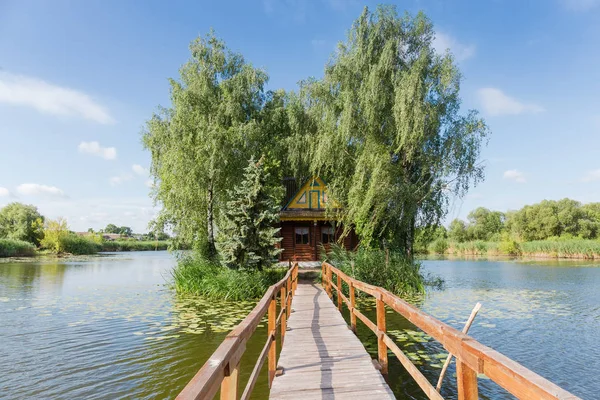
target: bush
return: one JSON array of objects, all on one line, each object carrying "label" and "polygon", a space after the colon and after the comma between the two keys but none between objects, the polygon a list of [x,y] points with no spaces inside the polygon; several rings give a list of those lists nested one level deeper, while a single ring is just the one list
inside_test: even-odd
[{"label": "bush", "polygon": [[449,244],[447,240],[443,238],[438,238],[430,243],[428,247],[429,252],[432,253],[438,254],[442,254],[446,253],[449,247]]},{"label": "bush", "polygon": [[0,239],[0,257],[20,257],[33,256],[35,255],[36,247],[31,243],[25,241],[13,239]]},{"label": "bush", "polygon": [[73,234],[69,234],[69,235],[61,238],[61,246],[62,252],[68,253],[76,255],[80,255],[95,254],[102,250],[102,245],[91,239]]},{"label": "bush", "polygon": [[333,245],[329,253],[324,257],[336,267],[348,275],[358,280],[374,285],[382,287],[398,295],[421,293],[425,292],[425,279],[420,272],[420,264],[404,257],[401,253],[390,251],[386,258],[386,251],[380,250],[360,248],[356,252],[351,252],[338,245]]},{"label": "bush", "polygon": [[509,240],[504,240],[499,243],[498,245],[498,249],[501,254],[509,255],[513,256],[517,256],[521,254],[521,249],[519,243],[514,240],[508,239]]},{"label": "bush", "polygon": [[170,242],[166,241],[148,241],[126,240],[120,240],[118,241],[106,241],[102,243],[102,251],[116,252],[123,251],[143,251],[166,250],[168,249]]},{"label": "bush", "polygon": [[283,278],[287,270],[286,268],[267,268],[262,271],[241,269],[230,269],[222,265],[217,261],[209,261],[196,254],[182,258],[172,273],[176,291],[180,293],[200,295],[215,299],[236,301],[261,298],[269,287]]}]

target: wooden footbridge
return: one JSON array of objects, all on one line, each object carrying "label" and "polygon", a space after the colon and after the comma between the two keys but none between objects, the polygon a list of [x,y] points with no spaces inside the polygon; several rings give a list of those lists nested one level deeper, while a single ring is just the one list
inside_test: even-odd
[{"label": "wooden footbridge", "polygon": [[[384,289],[354,279],[327,263],[322,263],[322,285],[311,283],[298,283],[298,264],[293,265],[282,280],[269,288],[264,296],[252,311],[226,338],[179,395],[178,399],[212,399],[219,393],[222,400],[249,399],[262,368],[267,361],[270,399],[391,399],[395,398],[384,378],[388,373],[388,349],[393,353],[429,399],[443,399],[435,388],[386,333],[386,309],[397,312],[444,346],[456,359],[457,399],[478,400],[478,374],[484,374],[518,399],[579,399],[577,397],[474,339],[425,313]],[[241,359],[247,342],[267,313],[268,315],[268,333],[266,342],[244,389],[240,396],[238,379]],[[355,335],[357,320],[361,321],[378,337],[378,359],[374,362]],[[377,322],[372,322],[358,309],[355,299],[358,290],[376,298]],[[340,312],[344,304],[350,311],[350,326],[346,323]],[[278,359],[276,342],[278,336],[283,344]]]}]

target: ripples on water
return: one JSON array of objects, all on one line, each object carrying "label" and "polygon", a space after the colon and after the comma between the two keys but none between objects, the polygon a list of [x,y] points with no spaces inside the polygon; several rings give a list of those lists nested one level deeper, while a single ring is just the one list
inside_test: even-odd
[{"label": "ripples on water", "polygon": [[[165,252],[119,254],[82,261],[41,263],[0,263],[0,398],[172,398],[178,393],[221,342],[227,332],[241,320],[252,307],[252,303],[237,304],[213,302],[191,297],[177,297],[165,284],[175,260]],[[600,267],[554,266],[508,262],[458,261],[424,261],[424,269],[446,279],[445,290],[432,292],[414,302],[427,312],[460,330],[474,305],[479,300],[483,306],[470,332],[472,336],[583,398],[598,398],[600,381],[596,372],[600,363],[595,351],[600,334]],[[389,332],[432,382],[436,383],[445,354],[442,347],[394,313],[387,314]],[[426,398],[394,357],[390,357],[390,384],[398,397]],[[242,380],[248,376],[266,336],[266,328],[262,324],[248,346],[242,369]],[[489,380],[479,379],[481,398],[511,398]],[[373,355],[377,352],[374,336],[359,324],[359,335]],[[447,376],[442,394],[448,398],[456,397],[453,366]],[[263,378],[259,380],[255,398],[264,398],[268,392]],[[365,302],[362,309],[374,315],[372,304]]]}]

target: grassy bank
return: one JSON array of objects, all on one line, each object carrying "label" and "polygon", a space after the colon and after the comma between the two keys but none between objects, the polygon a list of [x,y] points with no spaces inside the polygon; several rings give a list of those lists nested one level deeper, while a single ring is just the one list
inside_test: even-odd
[{"label": "grassy bank", "polygon": [[600,240],[576,239],[559,239],[554,240],[546,240],[519,242],[513,240],[501,241],[497,242],[491,241],[484,241],[454,242],[443,239],[437,239],[428,245],[427,249],[429,254],[442,254],[464,256],[516,256],[546,258],[600,259]]},{"label": "grassy bank", "polygon": [[106,241],[102,243],[102,251],[114,252],[129,251],[146,251],[163,250],[167,250],[171,242],[165,241],[148,241],[126,240],[119,240],[117,241]]},{"label": "grassy bank", "polygon": [[7,239],[0,239],[0,257],[28,257],[36,255],[36,247],[32,244],[28,242],[19,240]]},{"label": "grassy bank", "polygon": [[173,272],[174,286],[178,293],[200,295],[210,298],[215,299],[236,301],[261,298],[269,287],[283,278],[287,270],[286,268],[270,268],[262,271],[234,270],[223,266],[217,262],[212,262],[196,255],[191,255],[181,259]]}]

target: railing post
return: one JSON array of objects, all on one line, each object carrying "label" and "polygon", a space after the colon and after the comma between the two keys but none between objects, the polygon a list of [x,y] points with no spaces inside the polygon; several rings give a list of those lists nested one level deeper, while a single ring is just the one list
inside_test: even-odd
[{"label": "railing post", "polygon": [[325,288],[326,279],[325,275],[326,273],[326,269],[324,261],[322,264],[321,278],[322,276],[322,287]]},{"label": "railing post", "polygon": [[478,400],[478,390],[477,373],[462,362],[457,359],[456,364],[457,381],[458,397],[459,400]]},{"label": "railing post", "polygon": [[286,330],[287,322],[287,298],[286,285],[282,285],[281,289],[280,290],[280,307],[283,311],[281,314],[281,329],[280,333],[281,339],[281,344],[283,345]]},{"label": "railing post", "polygon": [[296,263],[293,270],[292,274],[294,279],[293,278],[292,285],[292,292],[295,293],[297,287],[298,281],[298,264]]},{"label": "railing post", "polygon": [[387,347],[384,341],[383,334],[387,333],[386,332],[386,318],[385,305],[382,299],[381,293],[378,293],[376,303],[377,322],[377,326],[378,334],[377,332],[378,342],[378,354],[379,362],[381,366],[381,373],[386,376],[388,372],[388,366]]},{"label": "railing post", "polygon": [[355,334],[356,332],[356,316],[354,312],[354,310],[356,306],[355,297],[355,289],[352,281],[350,281],[349,288],[349,292],[351,308],[350,314],[351,324],[351,329]]},{"label": "railing post", "polygon": [[338,273],[337,276],[337,303],[338,311],[341,312],[342,310],[342,299],[341,295],[342,291],[342,280],[340,275]]},{"label": "railing post", "polygon": [[270,388],[276,373],[276,336],[275,332],[276,328],[276,292],[271,299],[268,310],[268,335],[272,337],[272,339],[268,354],[268,382]]},{"label": "railing post", "polygon": [[287,302],[286,313],[288,318],[289,318],[291,311],[292,291],[292,274],[289,275],[286,285],[287,297],[286,296]]},{"label": "railing post", "polygon": [[327,293],[330,299],[331,297],[332,299],[332,271],[330,267],[327,267]]},{"label": "railing post", "polygon": [[238,385],[239,367],[240,365],[238,360],[236,367],[232,368],[229,364],[225,371],[225,376],[221,383],[220,400],[237,400],[238,394]]}]

